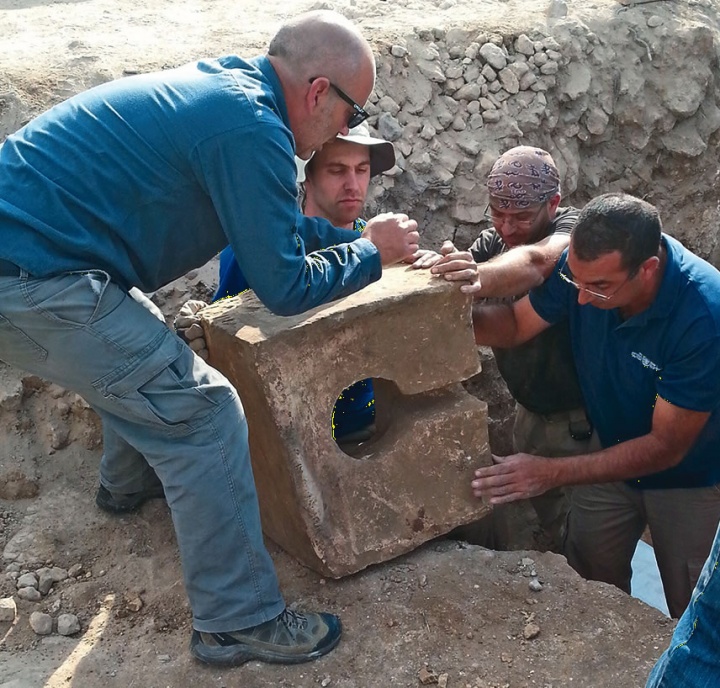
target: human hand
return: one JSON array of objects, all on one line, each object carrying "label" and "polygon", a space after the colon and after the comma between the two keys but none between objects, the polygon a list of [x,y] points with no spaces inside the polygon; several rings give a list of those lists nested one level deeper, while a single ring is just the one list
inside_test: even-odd
[{"label": "human hand", "polygon": [[378,249],[383,267],[387,266],[410,258],[418,249],[419,234],[417,230],[417,223],[404,214],[386,213],[377,216],[369,220],[362,234],[362,238],[370,240]]},{"label": "human hand", "polygon": [[465,281],[469,283],[460,286],[461,292],[479,297],[482,287],[479,276],[478,267],[469,251],[458,251],[451,241],[445,241],[442,246],[440,252],[442,256],[431,268],[431,274],[442,275],[447,281]]},{"label": "human hand", "polygon": [[442,255],[432,250],[426,249],[420,249],[404,260],[405,262],[410,263],[413,269],[426,269],[430,268],[442,259]]},{"label": "human hand", "polygon": [[206,361],[208,360],[208,351],[200,318],[198,313],[208,305],[204,302],[199,300],[189,300],[183,304],[174,320],[174,328],[179,337],[184,340],[193,351],[201,358]]},{"label": "human hand", "polygon": [[560,484],[557,474],[558,460],[522,453],[505,456],[492,455],[494,465],[480,468],[475,471],[475,478],[471,483],[474,496],[488,500],[493,505],[506,503],[539,495]]}]

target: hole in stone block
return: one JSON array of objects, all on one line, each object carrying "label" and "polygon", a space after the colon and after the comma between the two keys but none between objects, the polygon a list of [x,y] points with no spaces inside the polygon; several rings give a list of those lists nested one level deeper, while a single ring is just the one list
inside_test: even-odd
[{"label": "hole in stone block", "polygon": [[[366,460],[379,457],[383,444],[383,440],[394,426],[397,432],[402,432],[401,427],[408,423],[415,417],[422,414],[446,398],[444,390],[435,390],[413,395],[403,394],[394,381],[381,378],[371,378],[354,383],[340,394],[332,411],[333,435],[341,451],[353,458]],[[342,432],[346,428],[356,434],[352,435]],[[367,383],[356,387],[360,383]]]},{"label": "hole in stone block", "polygon": [[337,398],[333,407],[331,419],[333,437],[343,451],[347,453],[368,441],[376,434],[376,417],[375,380],[370,378],[357,381],[343,390]]}]

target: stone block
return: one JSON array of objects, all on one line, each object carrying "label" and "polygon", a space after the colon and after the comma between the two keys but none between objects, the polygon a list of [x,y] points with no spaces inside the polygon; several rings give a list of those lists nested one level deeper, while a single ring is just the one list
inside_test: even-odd
[{"label": "stone block", "polygon": [[[281,317],[271,314],[251,292],[213,304],[202,312],[211,364],[223,372],[239,391],[248,419],[250,448],[265,533],[292,555],[324,576],[341,577],[414,549],[423,542],[484,516],[490,509],[471,496],[470,485],[474,468],[491,463],[487,434],[487,405],[464,391],[460,382],[477,373],[480,366],[471,326],[470,300],[457,287],[424,271],[401,266],[385,269],[382,279],[355,294],[297,316]],[[374,378],[377,431],[369,441],[341,449],[332,438],[331,416],[336,398],[348,385],[366,378]]]}]

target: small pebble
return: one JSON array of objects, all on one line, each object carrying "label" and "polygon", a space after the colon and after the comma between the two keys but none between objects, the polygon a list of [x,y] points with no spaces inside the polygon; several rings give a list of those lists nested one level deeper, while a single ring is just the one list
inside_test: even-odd
[{"label": "small pebble", "polygon": [[536,637],[540,634],[540,628],[537,624],[533,623],[528,623],[525,627],[523,631],[523,635],[526,640],[532,639]]},{"label": "small pebble", "polygon": [[541,582],[536,578],[533,578],[529,581],[528,585],[529,589],[534,592],[538,592],[542,590],[543,586]]}]

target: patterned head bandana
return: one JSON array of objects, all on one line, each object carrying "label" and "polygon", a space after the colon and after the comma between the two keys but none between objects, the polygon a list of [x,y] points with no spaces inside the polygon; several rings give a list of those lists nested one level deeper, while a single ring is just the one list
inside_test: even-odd
[{"label": "patterned head bandana", "polygon": [[500,209],[522,209],[544,203],[557,194],[560,186],[559,173],[550,154],[539,148],[528,146],[518,146],[504,153],[494,164],[487,180],[487,187],[493,203]]}]

